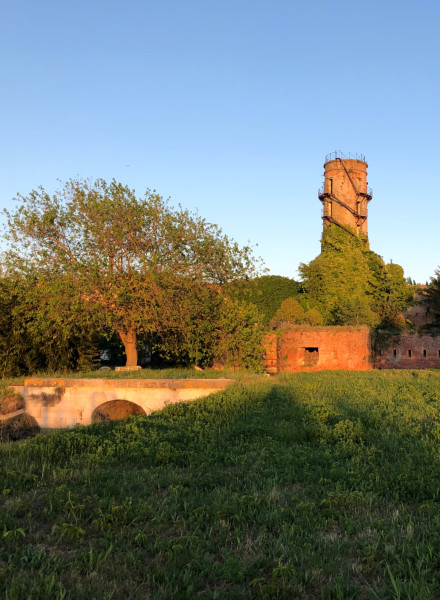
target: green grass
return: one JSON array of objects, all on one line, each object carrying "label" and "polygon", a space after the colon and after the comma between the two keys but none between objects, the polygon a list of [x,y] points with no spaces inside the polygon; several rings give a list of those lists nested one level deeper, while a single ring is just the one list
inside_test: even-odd
[{"label": "green grass", "polygon": [[25,599],[142,599],[245,598],[394,599],[433,600],[440,597],[440,376],[439,372],[377,371],[361,373],[337,372],[308,373],[256,379],[195,402],[170,406],[150,416],[42,435],[20,444],[5,444],[0,449],[0,598],[6,600]]},{"label": "green grass", "polygon": [[[207,369],[199,371],[185,367],[180,368],[154,369],[145,368],[141,370],[116,372],[114,369],[101,371],[97,369],[89,371],[75,372],[58,372],[53,373],[43,372],[37,373],[29,377],[69,378],[76,379],[92,378],[93,379],[208,379],[229,378],[238,380],[242,382],[257,381],[261,379],[264,375],[243,371],[228,369],[221,370],[215,369]],[[21,376],[13,378],[6,378],[0,381],[0,387],[8,385],[22,385],[28,376]]]}]

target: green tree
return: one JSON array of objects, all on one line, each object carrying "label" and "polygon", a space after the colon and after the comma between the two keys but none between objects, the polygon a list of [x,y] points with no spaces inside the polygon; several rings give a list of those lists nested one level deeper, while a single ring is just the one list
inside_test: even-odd
[{"label": "green tree", "polygon": [[376,254],[370,251],[369,256],[369,263],[374,276],[373,280],[374,284],[373,301],[372,306],[374,311],[379,315],[381,327],[391,329],[405,327],[405,320],[402,313],[413,301],[413,291],[409,286],[405,278],[403,269],[400,265],[392,263],[385,264],[383,260]]},{"label": "green tree", "polygon": [[231,286],[228,287],[228,291],[232,297],[253,304],[261,314],[263,318],[263,324],[267,326],[285,299],[292,297],[297,297],[300,293],[300,284],[294,280],[286,277],[275,275],[264,275],[247,281],[236,282]]},{"label": "green tree", "polygon": [[213,294],[205,290],[204,299],[198,298],[195,303],[187,325],[179,331],[166,331],[152,339],[153,353],[154,358],[167,362],[197,365],[203,367],[209,367],[214,365],[245,368],[260,371],[261,367],[261,361],[262,351],[261,342],[264,330],[261,315],[254,305],[231,297],[225,294]]},{"label": "green tree", "polygon": [[222,302],[218,312],[216,334],[213,339],[214,356],[217,364],[237,368],[245,368],[261,372],[262,366],[263,347],[261,343],[263,332],[261,316],[256,307],[248,303],[225,297]]},{"label": "green tree", "polygon": [[62,302],[61,296],[55,306],[51,306],[52,300],[47,293],[47,286],[32,278],[2,277],[0,281],[0,376],[15,376],[43,370],[48,371],[79,370],[91,367],[98,359],[96,347],[97,338],[94,331],[86,327],[82,327],[79,321],[72,318],[64,318],[61,327],[60,322],[67,314],[58,308]]},{"label": "green tree", "polygon": [[403,270],[399,265],[391,264],[386,265],[380,256],[368,250],[361,240],[336,227],[327,227],[323,234],[321,254],[308,264],[302,264],[299,269],[303,279],[303,289],[306,297],[315,302],[315,306],[323,316],[326,325],[351,325],[366,324],[374,327],[380,324],[392,327],[402,324],[401,313],[408,305],[411,299],[411,294],[403,274]]},{"label": "green tree", "polygon": [[322,314],[321,314],[317,308],[311,308],[311,309],[305,312],[304,315],[304,322],[310,325],[315,326],[323,325],[324,321]]},{"label": "green tree", "polygon": [[436,321],[440,321],[440,267],[435,272],[434,276],[432,277],[428,286],[425,291],[426,297],[425,303],[426,303],[430,311],[435,317]]},{"label": "green tree", "polygon": [[304,322],[304,316],[305,312],[303,307],[300,304],[295,298],[287,298],[282,302],[280,307],[275,314],[272,324],[277,324],[283,322],[287,322],[292,323],[299,324]]},{"label": "green tree", "polygon": [[6,212],[9,230],[7,237],[10,243],[6,258],[7,272],[25,278],[30,272],[47,292],[47,320],[61,325],[65,320],[74,319],[82,325],[117,332],[124,345],[128,366],[137,365],[137,338],[139,334],[156,335],[166,331],[183,331],[193,308],[192,300],[207,286],[215,293],[221,293],[221,286],[233,280],[254,277],[258,272],[258,265],[249,246],[241,248],[215,225],[207,223],[203,218],[180,207],[175,209],[157,193],[148,190],[143,197],[137,197],[134,190],[117,182],[69,180],[60,191],[51,196],[42,188],[33,191],[27,196],[17,196],[19,206],[15,212]]}]

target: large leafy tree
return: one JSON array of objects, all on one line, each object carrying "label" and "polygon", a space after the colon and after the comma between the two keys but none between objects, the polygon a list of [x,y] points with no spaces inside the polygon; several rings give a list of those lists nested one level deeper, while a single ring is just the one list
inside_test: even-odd
[{"label": "large leafy tree", "polygon": [[45,307],[47,319],[60,325],[71,318],[85,327],[98,327],[118,333],[124,345],[128,366],[137,365],[137,334],[159,334],[172,331],[181,332],[187,327],[198,297],[208,288],[211,294],[220,294],[223,285],[233,280],[255,276],[259,265],[249,247],[240,247],[226,236],[217,226],[206,222],[203,218],[180,207],[175,209],[157,193],[147,190],[144,196],[138,197],[134,190],[117,182],[69,180],[61,190],[50,196],[42,187],[25,196],[18,196],[18,208],[12,212],[7,212],[9,249],[6,255],[6,269],[11,277],[34,277],[37,286],[44,287],[46,298]]}]

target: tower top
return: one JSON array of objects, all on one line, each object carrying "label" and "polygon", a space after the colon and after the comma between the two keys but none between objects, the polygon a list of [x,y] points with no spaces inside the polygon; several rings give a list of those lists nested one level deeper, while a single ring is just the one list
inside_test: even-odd
[{"label": "tower top", "polygon": [[351,153],[345,154],[340,151],[335,151],[326,155],[325,159],[325,163],[332,161],[332,160],[341,159],[356,160],[367,163],[365,155],[356,153]]}]

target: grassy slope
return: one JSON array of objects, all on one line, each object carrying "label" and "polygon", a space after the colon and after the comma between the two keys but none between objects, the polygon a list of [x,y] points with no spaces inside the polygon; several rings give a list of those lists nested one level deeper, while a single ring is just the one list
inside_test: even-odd
[{"label": "grassy slope", "polygon": [[0,519],[0,598],[13,599],[242,598],[402,598],[426,600],[440,598],[440,377],[438,372],[377,372],[361,373],[328,372],[290,375],[236,387],[190,404],[173,405],[152,416],[40,436],[19,445],[8,444],[0,448]]}]

